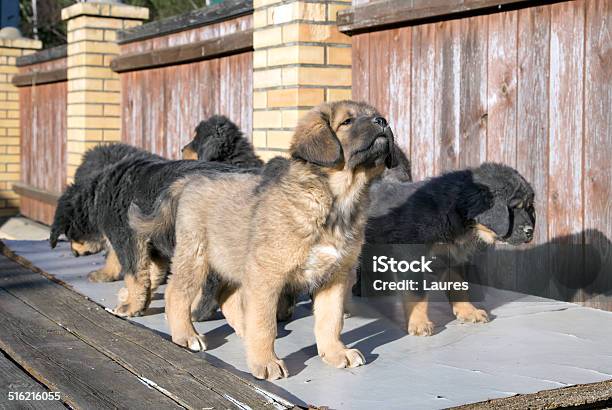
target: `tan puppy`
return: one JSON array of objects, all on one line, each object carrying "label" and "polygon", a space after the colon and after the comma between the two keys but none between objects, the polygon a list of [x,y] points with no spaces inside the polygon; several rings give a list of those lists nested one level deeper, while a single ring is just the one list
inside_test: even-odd
[{"label": "tan puppy", "polygon": [[348,349],[340,339],[343,322],[343,303],[349,273],[357,261],[363,241],[370,182],[388,167],[395,167],[393,135],[384,118],[371,106],[361,103],[344,101],[322,105],[306,114],[296,129],[290,148],[291,160],[277,159],[267,164],[263,175],[227,174],[188,177],[174,184],[149,218],[132,211],[131,224],[151,246],[166,249],[176,238],[170,279],[166,294],[166,312],[174,342],[196,351],[206,349],[205,337],[196,333],[190,318],[190,307],[210,271],[214,271],[240,292],[241,324],[234,324],[244,336],[248,366],[255,377],[273,380],[289,375],[285,365],[274,353],[277,302],[284,286],[309,289],[314,295],[315,335],[319,354],[326,363],[339,368],[360,366],[366,362],[357,349]]}]

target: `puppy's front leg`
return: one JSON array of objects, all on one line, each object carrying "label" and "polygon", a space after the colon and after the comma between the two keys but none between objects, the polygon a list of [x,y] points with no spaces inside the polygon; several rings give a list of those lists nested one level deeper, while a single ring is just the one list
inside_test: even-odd
[{"label": "puppy's front leg", "polygon": [[430,320],[428,316],[428,301],[427,294],[423,295],[419,295],[409,291],[403,298],[402,300],[405,316],[407,331],[410,335],[417,336],[432,336],[434,329],[434,324]]},{"label": "puppy's front leg", "polygon": [[104,267],[95,271],[90,272],[88,275],[89,280],[92,282],[109,282],[116,281],[121,279],[121,274],[122,268],[115,251],[111,247],[108,252],[105,263]]},{"label": "puppy's front leg", "polygon": [[315,292],[314,297],[315,334],[318,352],[324,362],[337,368],[356,367],[365,364],[365,359],[359,350],[347,348],[340,339],[341,332],[343,327],[344,301],[345,294],[348,287],[346,274],[336,274],[333,280]]},{"label": "puppy's front leg", "polygon": [[[277,302],[282,289],[282,283],[278,284],[273,281],[256,280],[245,284],[241,290],[245,309],[244,315],[245,337],[245,343],[247,354],[247,363],[252,374],[257,378],[271,380],[283,378],[288,376],[288,371],[283,361],[278,358],[274,351],[274,344],[276,336],[276,316]],[[265,275],[259,274],[250,277],[265,277]]]}]

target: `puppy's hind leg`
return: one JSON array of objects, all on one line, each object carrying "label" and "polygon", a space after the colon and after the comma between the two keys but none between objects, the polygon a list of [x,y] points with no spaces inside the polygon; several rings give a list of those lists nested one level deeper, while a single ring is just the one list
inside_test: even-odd
[{"label": "puppy's hind leg", "polygon": [[[459,321],[463,323],[485,323],[489,321],[488,313],[485,310],[476,308],[469,300],[469,292],[466,290],[452,290],[447,293],[454,314]],[[446,281],[453,282],[463,282],[465,277],[461,269],[452,269],[444,276],[447,276]]]},{"label": "puppy's hind leg", "polygon": [[318,353],[324,362],[337,368],[347,368],[357,367],[365,364],[365,359],[359,350],[347,348],[342,342],[340,338],[344,320],[344,306],[345,294],[348,290],[347,273],[336,274],[333,280],[315,292],[314,297],[315,336],[316,340]]},{"label": "puppy's hind leg", "polygon": [[127,293],[122,289],[119,293],[119,305],[114,309],[114,313],[119,316],[140,316],[148,306],[151,299],[151,290],[150,269],[151,261],[147,243],[141,240],[138,240],[128,235],[124,235],[120,238],[126,238],[123,246],[113,246],[115,250],[119,249],[118,254],[119,260],[122,266],[126,267],[125,278],[125,282],[127,289]]},{"label": "puppy's hind leg", "polygon": [[172,274],[168,281],[168,286],[165,293],[165,308],[173,342],[181,346],[187,347],[193,351],[203,351],[207,348],[204,336],[197,333],[191,319],[191,306],[201,290],[203,284],[206,280],[209,268],[205,252],[205,244],[200,239],[189,233],[181,232],[177,228],[177,242],[172,262]]}]

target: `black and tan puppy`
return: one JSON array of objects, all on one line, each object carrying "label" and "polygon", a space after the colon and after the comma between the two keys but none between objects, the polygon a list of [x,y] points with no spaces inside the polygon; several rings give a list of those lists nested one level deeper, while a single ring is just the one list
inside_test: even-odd
[{"label": "black and tan puppy", "polygon": [[182,159],[200,160],[220,162],[237,166],[244,168],[253,168],[263,166],[263,161],[256,155],[250,142],[244,138],[243,134],[235,123],[224,116],[214,115],[207,120],[200,123],[196,128],[192,141],[182,148]]},{"label": "black and tan puppy", "polygon": [[84,232],[77,229],[77,225],[70,223],[73,218],[88,219],[88,209],[77,209],[73,200],[79,188],[92,183],[99,174],[109,167],[128,157],[135,159],[141,158],[162,159],[161,157],[141,149],[121,143],[115,143],[96,146],[85,153],[82,163],[76,170],[74,182],[59,199],[51,229],[50,242],[53,249],[56,245],[59,237],[63,233],[68,237],[73,255],[82,256],[93,254],[106,250],[107,252],[105,264],[102,268],[89,273],[88,278],[94,282],[103,282],[119,280],[121,276],[121,267],[114,251],[104,236],[97,230]]},{"label": "black and tan puppy", "polygon": [[322,105],[306,114],[296,129],[290,148],[291,159],[273,173],[263,172],[265,176],[220,174],[214,177],[204,176],[189,177],[172,185],[165,198],[151,215],[145,216],[134,206],[130,223],[142,236],[140,248],[147,246],[167,251],[173,248],[172,272],[166,292],[166,312],[174,342],[197,351],[206,349],[205,337],[197,334],[190,319],[190,307],[211,270],[236,287],[241,296],[242,322],[233,326],[243,327],[249,369],[256,378],[275,379],[289,375],[285,365],[274,353],[277,302],[285,286],[310,290],[314,296],[315,334],[319,354],[326,363],[339,368],[359,366],[365,363],[360,351],[346,348],[340,339],[343,322],[343,303],[349,273],[358,259],[364,236],[370,183],[387,168],[395,167],[393,135],[385,119],[373,108],[363,103],[345,101]]},{"label": "black and tan puppy", "polygon": [[[109,242],[100,229],[93,229],[86,232],[78,230],[77,226],[89,226],[84,221],[90,217],[90,208],[79,208],[83,192],[99,173],[122,160],[129,159],[136,161],[143,159],[164,160],[164,158],[141,149],[124,144],[116,143],[94,147],[86,152],[81,163],[76,172],[74,184],[68,187],[58,202],[50,235],[51,246],[54,248],[60,235],[65,234],[70,241],[72,251],[75,256],[82,256],[97,253],[103,250],[107,251],[106,263],[102,268],[89,273],[88,278],[94,282],[116,281],[122,278],[122,268],[115,252]],[[233,122],[222,116],[213,116],[199,124],[196,128],[194,138],[183,150],[183,154],[190,159],[231,164],[242,168],[261,167],[263,163],[255,154],[252,146]],[[191,147],[195,148],[196,152],[191,151]],[[203,311],[209,308],[204,307]]]},{"label": "black and tan puppy", "polygon": [[[403,183],[380,181],[372,190],[366,236],[366,244],[427,244],[435,254],[437,244],[444,244],[443,250],[451,255],[453,265],[465,264],[476,251],[496,242],[518,245],[532,241],[535,221],[534,191],[528,182],[513,168],[496,163],[486,163],[476,168],[456,171],[418,183]],[[403,301],[408,332],[413,335],[432,335],[434,326],[427,316],[427,296],[407,293]],[[461,322],[488,322],[488,315],[484,310],[478,309],[468,301],[467,295],[454,292],[450,299],[454,313]],[[360,277],[358,273],[358,282],[352,292],[359,294],[361,290]]]}]

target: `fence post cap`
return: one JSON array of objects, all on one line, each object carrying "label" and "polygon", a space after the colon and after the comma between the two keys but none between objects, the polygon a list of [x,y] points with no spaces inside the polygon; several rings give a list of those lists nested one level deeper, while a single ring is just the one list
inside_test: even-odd
[{"label": "fence post cap", "polygon": [[89,1],[76,3],[62,9],[61,15],[63,20],[68,20],[83,15],[124,19],[145,20],[149,19],[149,9],[145,7],[132,6],[124,4],[118,0],[97,0],[93,1]]}]

